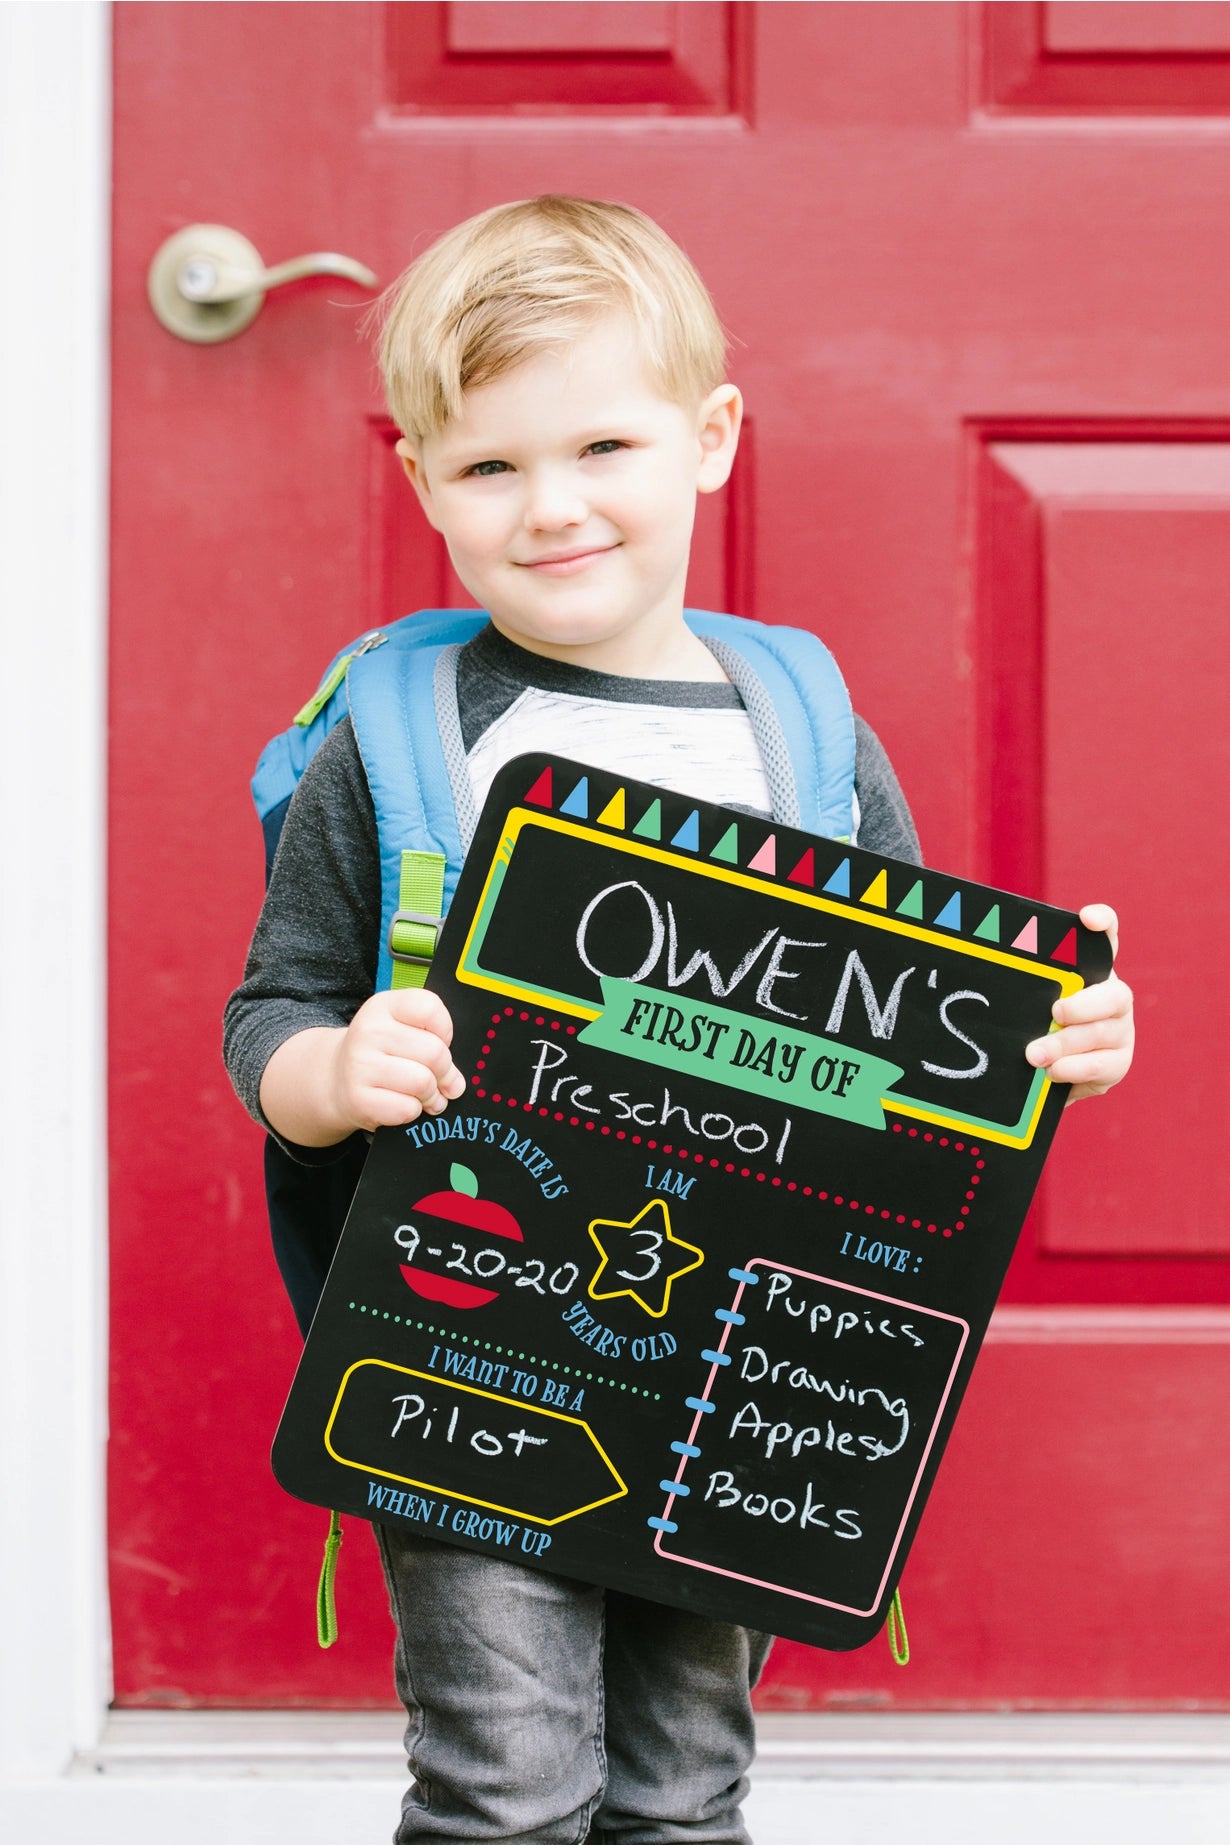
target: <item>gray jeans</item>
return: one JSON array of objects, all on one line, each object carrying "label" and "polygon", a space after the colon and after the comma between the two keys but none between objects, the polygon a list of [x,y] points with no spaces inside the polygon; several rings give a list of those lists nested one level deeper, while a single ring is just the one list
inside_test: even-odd
[{"label": "gray jeans", "polygon": [[749,1694],[772,1644],[767,1635],[375,1525],[398,1636],[395,1660],[397,1688],[410,1716],[405,1743],[415,1782],[405,1797],[395,1845],[444,1845],[445,1841],[498,1841],[506,1845],[717,1845],[747,1845],[740,1809],[755,1741]]}]

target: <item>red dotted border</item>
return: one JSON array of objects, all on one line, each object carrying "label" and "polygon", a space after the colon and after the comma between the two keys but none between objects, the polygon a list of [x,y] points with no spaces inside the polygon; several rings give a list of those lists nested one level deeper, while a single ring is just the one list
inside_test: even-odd
[{"label": "red dotted border", "polygon": [[[478,1097],[517,1110],[622,1141],[660,1151],[675,1158],[794,1192],[870,1217],[949,1238],[967,1228],[985,1163],[979,1146],[951,1136],[894,1121],[891,1131],[969,1156],[972,1163],[968,1186],[954,1225],[942,1226],[916,1219],[791,1180],[674,1145],[572,1115],[489,1091],[474,1081],[472,1093]],[[475,1071],[480,1072],[486,1068],[486,1052],[506,1019],[514,1018],[572,1036],[577,1034],[577,1025],[507,1006],[493,1015]]]}]

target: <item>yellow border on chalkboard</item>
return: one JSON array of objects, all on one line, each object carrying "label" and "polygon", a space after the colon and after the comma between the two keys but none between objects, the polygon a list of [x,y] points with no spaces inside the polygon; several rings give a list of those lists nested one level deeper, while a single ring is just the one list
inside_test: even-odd
[{"label": "yellow border on chalkboard", "polygon": [[[370,1357],[354,1361],[344,1373],[324,1433],[324,1444],[331,1457],[340,1464],[376,1476],[437,1493],[444,1497],[498,1512],[542,1526],[554,1526],[627,1495],[628,1489],[589,1424],[583,1419],[516,1398],[507,1397],[436,1374],[393,1364],[386,1360]],[[578,1426],[586,1432],[619,1489],[589,1504],[549,1519],[536,1514],[500,1505],[462,1493],[439,1484],[393,1473],[370,1464],[352,1460],[339,1454],[332,1445],[331,1435],[348,1382],[355,1371],[367,1365],[373,1365],[443,1387],[486,1398],[525,1412],[549,1417]]]},{"label": "yellow border on chalkboard", "polygon": [[[520,807],[510,809],[455,971],[458,980],[524,1002],[550,1007],[587,1021],[599,1017],[600,1010],[548,989],[524,987],[481,968],[474,951],[489,922],[489,899],[493,882],[502,879],[524,826],[531,825],[602,845],[612,851],[664,864],[848,920],[980,960],[986,960],[1058,985],[1064,998],[1084,988],[1085,980],[1078,973],[1039,964],[997,947],[938,932],[891,915],[879,915],[822,894],[776,884],[734,869],[619,836],[546,813]],[[886,1095],[882,1100],[886,1111],[945,1128],[974,1134],[993,1143],[1024,1149],[1031,1144],[1050,1083],[1043,1070],[1035,1077],[1033,1105],[1014,1132],[972,1117],[933,1110]]]}]

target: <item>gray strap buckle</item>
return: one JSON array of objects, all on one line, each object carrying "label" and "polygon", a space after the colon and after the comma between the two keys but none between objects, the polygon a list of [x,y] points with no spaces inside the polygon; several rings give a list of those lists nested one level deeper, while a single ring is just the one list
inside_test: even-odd
[{"label": "gray strap buckle", "polygon": [[[410,910],[399,910],[394,913],[389,926],[388,937],[389,954],[394,961],[427,967],[431,964],[439,938],[439,932],[443,925],[444,918]],[[394,944],[394,936],[398,925],[402,922],[432,929],[435,933],[435,940],[431,954],[424,955],[398,949]]]}]

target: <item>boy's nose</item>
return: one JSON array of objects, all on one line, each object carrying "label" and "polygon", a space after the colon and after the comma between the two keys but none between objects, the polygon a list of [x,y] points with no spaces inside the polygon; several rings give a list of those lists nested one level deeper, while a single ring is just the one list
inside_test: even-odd
[{"label": "boy's nose", "polygon": [[555,531],[583,524],[588,516],[588,504],[572,483],[556,475],[543,475],[531,479],[524,516],[525,528],[530,531]]}]

